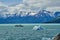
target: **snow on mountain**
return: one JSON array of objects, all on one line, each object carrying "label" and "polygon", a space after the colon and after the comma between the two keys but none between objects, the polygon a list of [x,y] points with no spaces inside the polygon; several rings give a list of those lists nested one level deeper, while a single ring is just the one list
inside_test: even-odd
[{"label": "snow on mountain", "polygon": [[[14,5],[14,6],[9,6],[5,4],[0,2],[0,18],[2,18],[2,19],[0,19],[0,21],[5,22],[5,20],[8,22],[28,22],[29,23],[29,22],[32,23],[33,22],[34,23],[35,22],[35,23],[38,23],[38,22],[46,22],[52,20],[52,19],[56,18],[56,15],[60,16],[58,14],[60,14],[60,7],[55,5],[55,7],[50,4],[53,3],[53,2],[47,0],[23,0],[23,3],[21,3],[17,5]],[[5,18],[4,20],[3,18]],[[55,3],[53,5],[55,4]],[[57,14],[57,13],[59,13]],[[55,1],[54,1],[55,2]],[[57,2],[58,3],[58,2]],[[27,20],[26,20],[27,19]],[[9,21],[8,21],[9,20]]]},{"label": "snow on mountain", "polygon": [[10,6],[6,6],[5,4],[0,3],[1,4],[0,7],[0,14],[5,16],[1,16],[5,18],[7,17],[12,16],[15,14],[17,15],[15,16],[22,16],[20,17],[25,16],[29,13],[31,13],[28,15],[33,15],[37,13],[35,13],[30,9],[25,8],[25,5],[21,4],[15,6],[11,6],[10,8]]},{"label": "snow on mountain", "polygon": [[[34,8],[32,7],[32,8],[28,7],[25,4],[19,4],[15,6],[4,6],[6,4],[0,5],[0,20],[1,22],[0,23],[3,23],[4,21],[5,23],[12,23],[13,22],[13,23],[25,23],[26,22],[26,23],[41,23],[42,22],[43,23],[43,22],[47,22],[55,18],[55,15],[54,12],[56,9],[54,11],[52,11],[53,9],[51,8],[51,11],[50,8],[42,9],[42,10],[41,9],[39,11],[38,10],[33,10]],[[1,3],[2,4],[2,3]],[[33,8],[33,9],[32,8]],[[57,9],[58,10],[58,9]],[[6,22],[5,22],[6,21]]]},{"label": "snow on mountain", "polygon": [[[35,16],[35,15],[39,15],[41,13],[42,10],[42,13],[49,14],[50,16],[54,17],[54,12],[56,12],[56,11],[60,11],[60,7],[48,7],[45,10],[44,9],[41,10],[41,9],[40,10],[38,9],[38,7],[37,7],[38,10],[35,10],[35,8],[34,8],[35,6],[34,7],[32,6],[32,8],[28,6],[28,4],[19,4],[15,6],[8,6],[2,3],[0,3],[0,15],[1,17],[7,18],[7,17],[13,17],[16,14],[16,16],[20,16],[23,17],[23,16]],[[40,11],[40,13],[38,13]],[[35,2],[34,2],[35,3]],[[27,6],[26,5],[27,5]],[[27,6],[28,6],[28,7]],[[34,10],[33,10],[34,9]],[[39,10],[39,11],[38,10]],[[42,16],[42,15],[41,16]]]}]

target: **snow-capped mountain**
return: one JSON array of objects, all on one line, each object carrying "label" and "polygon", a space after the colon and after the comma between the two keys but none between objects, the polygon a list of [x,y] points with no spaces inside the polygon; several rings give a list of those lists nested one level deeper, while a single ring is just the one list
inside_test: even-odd
[{"label": "snow-capped mountain", "polygon": [[55,17],[59,17],[60,15],[60,11],[56,11],[58,12],[55,12],[54,16],[55,14]]},{"label": "snow-capped mountain", "polygon": [[[33,13],[29,12],[24,16],[21,16],[22,12],[23,12],[25,11],[21,11],[21,12],[17,17],[17,13],[13,14],[13,16],[6,15],[6,16],[10,16],[4,19],[0,19],[1,22],[0,23],[7,23],[5,22],[10,23],[40,23],[49,21],[53,19],[55,17],[50,16],[48,12],[46,10],[46,13],[43,9],[42,11],[40,11],[37,13],[31,14]],[[11,15],[11,14],[10,13],[10,15]]]},{"label": "snow-capped mountain", "polygon": [[[4,15],[5,16],[1,16],[5,18],[9,17],[13,16],[12,17],[16,14],[16,16],[21,16],[21,17],[25,16],[29,16],[27,15],[32,16],[33,16],[37,14],[38,14],[39,11],[35,11],[29,8],[25,7],[25,5],[23,4],[19,4],[15,6],[8,6],[2,3],[0,3],[1,4],[0,7],[0,15]],[[53,16],[53,13],[46,13],[49,14],[51,16]],[[44,13],[46,12],[48,11],[44,11]],[[42,11],[41,9],[40,11]]]},{"label": "snow-capped mountain", "polygon": [[[25,5],[20,4],[15,6],[7,6],[8,5],[2,4],[1,2],[0,4],[2,4],[2,5],[0,5],[0,20],[1,22],[0,23],[44,23],[44,22],[48,22],[54,19],[54,18],[56,18],[57,15],[59,16],[58,14],[60,14],[60,12],[57,11],[50,11],[49,8],[43,9],[38,11],[35,11],[29,8],[25,7]],[[53,10],[52,8],[51,9]],[[57,14],[57,13],[59,13]]]},{"label": "snow-capped mountain", "polygon": [[20,4],[12,7],[7,6],[4,4],[0,3],[1,4],[3,5],[0,5],[0,15],[4,15],[5,16],[1,16],[5,18],[10,16],[14,16],[15,13],[17,17],[18,16],[22,16],[20,17],[25,16],[29,13],[31,13],[28,15],[32,15],[37,14],[35,12],[29,9],[23,8],[25,7]]}]

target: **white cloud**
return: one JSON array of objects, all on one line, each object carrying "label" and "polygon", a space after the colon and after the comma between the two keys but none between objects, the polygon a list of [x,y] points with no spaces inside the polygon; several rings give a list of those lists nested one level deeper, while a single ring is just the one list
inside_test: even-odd
[{"label": "white cloud", "polygon": [[[56,7],[56,6],[59,6],[60,7],[60,0],[23,0],[23,3],[28,6],[27,7],[32,8],[32,7],[34,8],[37,9],[37,11],[40,10],[47,8],[47,7]],[[38,9],[37,8],[38,8]]]},{"label": "white cloud", "polygon": [[16,8],[14,7],[9,7],[8,10],[10,14],[15,14],[16,10],[15,12]]},{"label": "white cloud", "polygon": [[4,4],[1,2],[0,1],[0,6],[8,7],[8,6]]},{"label": "white cloud", "polygon": [[19,4],[15,6],[15,8],[20,9],[21,9],[26,6],[23,5],[25,4]]},{"label": "white cloud", "polygon": [[60,11],[60,7],[47,7],[46,10],[52,12]]},{"label": "white cloud", "polygon": [[[17,14],[20,14],[21,9],[22,11],[24,11],[23,14],[20,15],[23,15],[23,16],[29,12],[32,12],[31,15],[35,15],[39,11],[45,9],[50,11],[53,11],[54,12],[54,11],[58,11],[58,10],[60,11],[60,5],[59,4],[60,4],[60,0],[23,0],[23,3],[22,4],[19,4],[15,6],[8,6],[8,5],[6,5],[0,2],[0,11],[3,11],[4,14],[4,16],[5,14],[14,14],[17,13]],[[8,10],[8,12],[3,11],[3,9],[5,10]],[[4,8],[2,9],[2,8]],[[1,6],[2,6],[2,7]],[[25,11],[26,11],[26,12]],[[25,13],[24,13],[25,12]]]},{"label": "white cloud", "polygon": [[53,12],[49,14],[52,15],[54,15],[54,12],[59,11],[60,11],[60,0],[23,0],[23,3],[28,6],[25,6],[30,8],[28,9],[34,9],[32,11],[38,12],[39,11],[44,9],[48,11],[49,11]]},{"label": "white cloud", "polygon": [[45,10],[52,12],[49,14],[52,16],[54,16],[55,11],[56,12],[60,12],[60,7],[47,7]]},{"label": "white cloud", "polygon": [[[45,6],[49,2],[45,0],[23,0],[23,2],[24,4],[27,5],[28,8],[30,8],[30,9],[34,9],[34,10],[37,9],[37,11],[42,10]],[[37,8],[38,8],[38,9]]]}]

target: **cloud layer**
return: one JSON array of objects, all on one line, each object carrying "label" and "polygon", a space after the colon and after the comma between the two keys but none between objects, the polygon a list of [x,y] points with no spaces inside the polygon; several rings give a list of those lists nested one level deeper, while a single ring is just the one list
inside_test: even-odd
[{"label": "cloud layer", "polygon": [[54,7],[59,6],[60,8],[60,0],[23,0],[23,3],[28,5],[28,7],[33,8],[31,7],[43,9],[44,8],[50,7]]},{"label": "cloud layer", "polygon": [[[20,12],[20,11],[24,11],[22,14],[23,16],[27,14],[28,12],[32,12],[31,15],[34,15],[35,14],[41,10],[45,9],[46,10],[53,12],[58,11],[60,11],[60,0],[23,0],[23,3],[21,3],[17,5],[13,6],[9,6],[4,4],[0,2],[0,15],[2,11],[2,14],[5,14],[3,15],[8,14],[12,14],[10,15],[17,13],[18,16]],[[32,14],[32,13],[33,13],[34,14]]]}]

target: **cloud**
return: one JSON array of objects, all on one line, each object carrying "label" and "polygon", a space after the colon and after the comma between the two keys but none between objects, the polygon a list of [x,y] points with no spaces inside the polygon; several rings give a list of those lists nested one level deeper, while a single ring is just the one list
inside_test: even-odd
[{"label": "cloud", "polygon": [[0,6],[8,7],[8,6],[1,2],[0,1]]},{"label": "cloud", "polygon": [[[38,12],[39,11],[45,9],[49,7],[50,8],[51,7],[55,7],[59,6],[60,8],[59,2],[60,4],[60,0],[23,0],[23,3],[21,4],[19,4],[15,6],[10,6],[12,7],[8,6],[10,7],[8,8],[10,12],[14,12],[15,10],[19,11],[20,9],[28,11]],[[1,2],[0,5],[2,5]],[[5,6],[6,6],[6,5],[5,4]]]},{"label": "cloud", "polygon": [[8,13],[7,10],[8,6],[1,2],[0,3],[0,17],[7,17],[4,15]]},{"label": "cloud", "polygon": [[60,6],[60,0],[49,0],[48,6]]},{"label": "cloud", "polygon": [[60,11],[60,7],[47,7],[46,10],[52,12]]},{"label": "cloud", "polygon": [[60,0],[23,0],[23,2],[26,6],[27,4],[27,8],[28,7],[31,9],[35,9],[33,10],[37,9],[37,11],[40,10],[44,9],[48,7],[54,7],[59,6],[60,7],[59,3],[60,5]]},{"label": "cloud", "polygon": [[45,10],[52,12],[50,14],[50,16],[54,16],[55,12],[60,12],[60,7],[47,7]]},{"label": "cloud", "polygon": [[27,7],[31,10],[35,12],[39,12],[39,11],[44,9],[53,13],[50,13],[50,15],[54,15],[54,12],[59,11],[60,11],[60,0],[23,0],[23,2],[26,6]]},{"label": "cloud", "polygon": [[[8,5],[4,4],[2,2],[0,2],[0,10],[2,7],[1,6],[3,6],[5,8],[4,10],[9,10],[6,12],[2,10],[4,14],[14,14],[17,13],[17,14],[20,14],[20,11],[24,11],[23,14],[21,14],[22,15],[24,16],[25,14],[27,14],[28,12],[32,12],[31,15],[33,15],[41,10],[45,9],[45,10],[53,11],[53,12],[58,10],[60,10],[60,5],[59,4],[60,4],[60,0],[23,0],[23,3],[20,3],[20,4],[14,6],[8,6]],[[34,14],[32,14],[32,13],[34,13]],[[26,11],[26,12],[25,11]],[[25,12],[25,13],[24,12]]]},{"label": "cloud", "polygon": [[45,0],[23,0],[23,2],[26,6],[27,4],[27,7],[33,10],[34,10],[38,11],[43,9],[48,2]]}]

